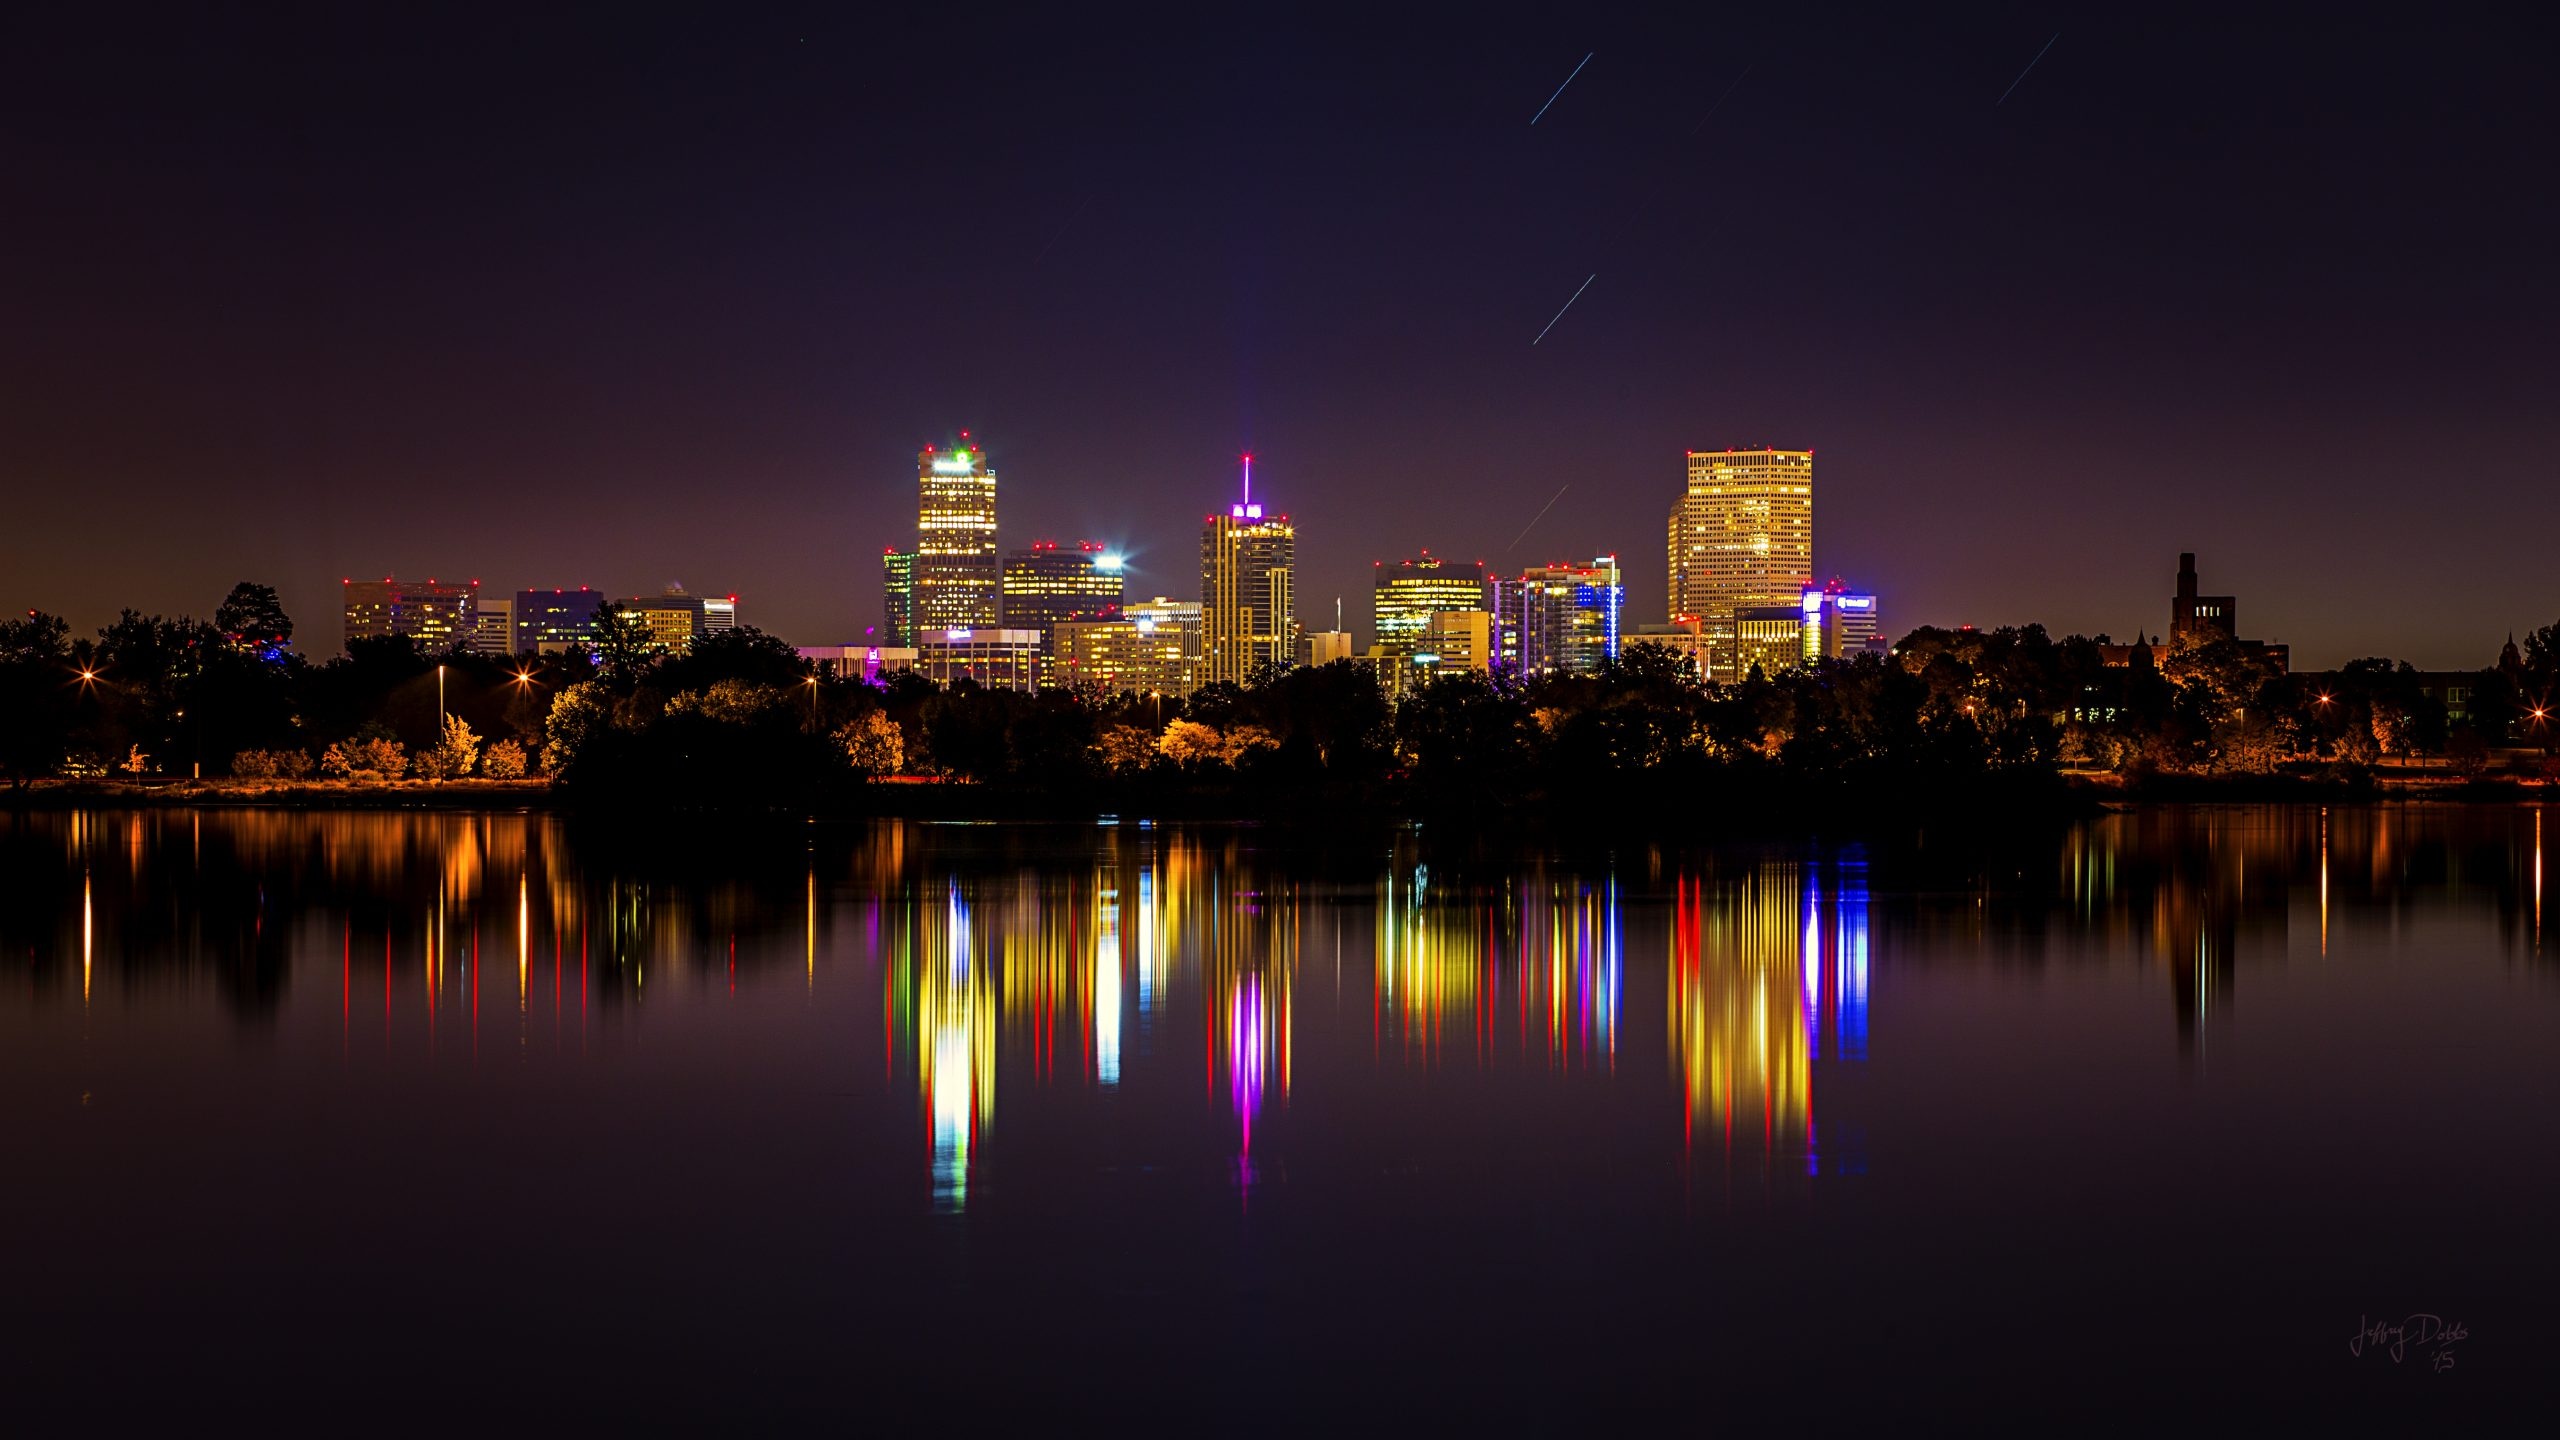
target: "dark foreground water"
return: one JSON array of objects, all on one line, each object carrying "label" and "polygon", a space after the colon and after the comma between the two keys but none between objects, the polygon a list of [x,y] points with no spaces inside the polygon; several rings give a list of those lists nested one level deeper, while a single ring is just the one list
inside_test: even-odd
[{"label": "dark foreground water", "polygon": [[2511,1414],[2560,1364],[2560,934],[2547,933],[2538,809],[2152,809],[1988,851],[1815,845],[1535,860],[1424,834],[1312,846],[1246,829],[1020,825],[586,834],[544,816],[140,812],[0,817],[0,1410],[8,1427],[252,1424],[285,1431],[678,1423],[1250,1431],[1291,1424],[1573,1430],[1628,1420],[1692,1429],[1864,1430],[1926,1415],[2080,1428],[2329,1416],[2359,1428]]}]

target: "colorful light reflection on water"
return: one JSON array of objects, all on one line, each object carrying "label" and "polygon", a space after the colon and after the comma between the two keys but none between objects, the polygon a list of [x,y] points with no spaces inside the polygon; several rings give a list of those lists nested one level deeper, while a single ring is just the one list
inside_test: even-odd
[{"label": "colorful light reflection on water", "polygon": [[[2145,1224],[2295,1149],[2345,1171],[2381,1143],[2430,1157],[2381,1179],[2538,1194],[2533,1147],[2491,1142],[2430,1081],[2505,1065],[2509,1092],[2541,1071],[2519,1039],[2560,1007],[2543,933],[2539,811],[2135,813],[2069,832],[2027,866],[1943,876],[1851,845],[1631,854],[1584,865],[1447,856],[1405,834],[1362,856],[1297,854],[1235,829],[891,826],[790,838],[763,855],[656,858],[594,843],[541,816],[136,813],[0,817],[2,1101],[35,1166],[8,1211],[80,1270],[24,1269],[26,1293],[63,1314],[109,1296],[130,1326],[168,1296],[126,1253],[220,1279],[188,1293],[257,1295],[279,1281],[161,1245],[133,1209],[151,1195],[251,1196],[333,1227],[331,1245],[431,1289],[443,1275],[371,1246],[366,1227],[514,1244],[450,1185],[524,1185],[508,1219],[558,1247],[668,1236],[750,1254],[769,1288],[806,1254],[831,1258],[830,1301],[897,1273],[905,1303],[1120,1304],[1116,1275],[1161,1250],[1192,1266],[1230,1235],[1268,1266],[1231,1292],[1282,1305],[1305,1273],[1358,1296],[1389,1265],[1440,1327],[1492,1320],[1524,1284],[1570,1302],[1787,1307],[1790,1291],[1749,1278],[1769,1226],[1805,1225],[1822,1244],[1770,1249],[1807,1268],[1840,1254],[1832,1286],[1872,1284],[1899,1209],[1924,1194],[1936,1226],[1978,1209],[1994,1251],[2057,1166],[2107,1235],[2141,1198]],[[2298,1101],[2378,1042],[2424,1047],[2458,1041],[2461,1065],[2407,1070],[2361,1103],[2392,1121],[2341,1143]],[[714,1264],[645,1275],[702,1303],[743,1304]],[[2509,1136],[2548,1132],[2492,1090],[2460,1097]],[[1237,1334],[1256,1311],[1217,1288],[1183,1295]],[[378,1165],[392,1180],[350,1193],[321,1153]],[[1026,1236],[1113,1257],[1092,1272],[1024,1250]],[[1614,1289],[1584,1291],[1555,1278],[1592,1253]],[[2250,1120],[2224,1149],[2197,1099]],[[332,1313],[305,1285],[294,1313]]]}]

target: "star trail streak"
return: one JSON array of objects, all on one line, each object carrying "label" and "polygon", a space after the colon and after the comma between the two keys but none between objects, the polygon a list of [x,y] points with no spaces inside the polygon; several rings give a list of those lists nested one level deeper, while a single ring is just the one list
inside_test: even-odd
[{"label": "star trail streak", "polygon": [[2041,60],[2059,38],[2058,31],[2055,34],[2020,73],[1995,104],[1995,109],[2003,104]]},{"label": "star trail streak", "polygon": [[1533,346],[1542,341],[1544,337],[1562,317],[1563,315],[1596,278],[1596,271],[1583,284],[1549,322],[1548,326],[1542,329],[1538,336],[1532,342]]},{"label": "star trail streak", "polygon": [[1586,65],[1596,52],[1589,52],[1568,76],[1566,80],[1532,118],[1531,125],[1534,126]]}]

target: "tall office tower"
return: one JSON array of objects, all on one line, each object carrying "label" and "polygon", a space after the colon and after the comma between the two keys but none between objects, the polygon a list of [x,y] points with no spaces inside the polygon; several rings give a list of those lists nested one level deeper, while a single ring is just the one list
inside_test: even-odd
[{"label": "tall office tower", "polygon": [[550,654],[593,650],[598,620],[606,596],[583,585],[577,589],[527,590],[516,592],[513,605],[515,629],[514,654]]},{"label": "tall office tower", "polygon": [[900,647],[912,646],[915,640],[916,626],[916,592],[915,585],[916,551],[899,551],[891,546],[883,552],[884,606],[883,640],[885,644]]},{"label": "tall office tower", "polygon": [[916,628],[922,634],[949,629],[996,628],[1000,618],[1001,568],[997,546],[996,475],[987,465],[983,449],[971,445],[964,430],[961,445],[947,453],[928,447],[918,456],[919,500],[918,546],[914,571]]},{"label": "tall office tower", "polygon": [[737,629],[737,597],[734,593],[724,596],[701,596],[702,616],[702,633],[711,636]]},{"label": "tall office tower", "polygon": [[1686,490],[1670,511],[1668,615],[1673,622],[1699,626],[1713,655],[1719,642],[1731,642],[1735,611],[1797,605],[1802,591],[1812,583],[1813,499],[1812,451],[1764,449],[1688,452]]},{"label": "tall office tower", "polygon": [[476,602],[476,618],[471,647],[474,652],[486,656],[506,656],[514,654],[514,611],[511,599],[483,597]]},{"label": "tall office tower", "polygon": [[1517,580],[1493,580],[1497,665],[1523,677],[1593,673],[1619,653],[1625,592],[1616,555],[1605,555],[1586,565],[1558,563],[1528,568]]},{"label": "tall office tower", "polygon": [[1044,541],[1005,556],[1002,578],[1002,626],[1039,630],[1046,646],[1058,621],[1100,618],[1121,606],[1124,586],[1123,559],[1098,542],[1082,541],[1073,549],[1061,549],[1056,542]]},{"label": "tall office tower", "polygon": [[400,582],[388,576],[382,582],[343,581],[344,638],[349,641],[359,638],[398,635],[413,637],[428,653],[441,653],[469,645],[477,627],[477,580],[462,583]]},{"label": "tall office tower", "polygon": [[1251,456],[1244,456],[1243,496],[1224,513],[1206,516],[1202,554],[1203,653],[1200,674],[1201,683],[1244,682],[1262,663],[1291,661],[1298,632],[1293,613],[1295,529],[1286,515],[1265,516],[1263,505],[1251,499]]},{"label": "tall office tower", "polygon": [[1433,558],[1426,549],[1419,560],[1405,560],[1392,567],[1378,563],[1374,583],[1375,648],[1384,655],[1409,655],[1414,653],[1434,614],[1449,611],[1478,611],[1488,609],[1488,594],[1482,562],[1449,563]]}]

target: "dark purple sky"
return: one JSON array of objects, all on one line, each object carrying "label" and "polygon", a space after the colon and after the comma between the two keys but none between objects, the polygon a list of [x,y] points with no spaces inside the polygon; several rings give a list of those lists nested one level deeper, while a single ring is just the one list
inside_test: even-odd
[{"label": "dark purple sky", "polygon": [[[2243,628],[2319,665],[2379,651],[2433,666],[2486,663],[2507,630],[2554,621],[2560,223],[2548,28],[2401,6],[2391,17],[2162,21],[2137,8],[1988,7],[1956,16],[1764,7],[1751,19],[1611,20],[1582,5],[1525,18],[1373,7],[1332,20],[945,7],[906,22],[833,6],[800,21],[719,8],[522,16],[316,5],[241,21],[126,9],[0,23],[0,596],[96,626],[120,607],[207,612],[235,578],[271,581],[325,653],[341,575],[478,576],[488,585],[740,591],[746,619],[805,643],[851,640],[878,617],[878,552],[913,535],[913,451],[969,426],[997,459],[1006,545],[1089,536],[1128,544],[1145,591],[1197,596],[1197,525],[1253,449],[1259,490],[1301,522],[1301,619],[1326,626],[1336,593],[1364,629],[1371,561],[1430,549],[1503,566],[1617,550],[1638,619],[1661,618],[1664,521],[1688,448],[1767,443],[1817,448],[1817,566],[1884,593],[1890,625],[2041,620],[2061,632],[2162,627],[2178,549],[2199,550],[2206,589],[2238,592]],[[1528,119],[1587,51],[1595,57],[1534,129]],[[1599,277],[1540,345],[1529,341],[1594,271]],[[1572,488],[1516,550],[1510,541],[1564,483]]]}]

